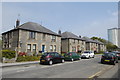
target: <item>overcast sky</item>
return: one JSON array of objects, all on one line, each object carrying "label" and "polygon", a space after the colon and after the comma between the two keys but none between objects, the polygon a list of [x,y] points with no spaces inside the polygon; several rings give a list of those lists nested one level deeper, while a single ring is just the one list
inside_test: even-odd
[{"label": "overcast sky", "polygon": [[[28,22],[35,22],[41,24],[47,28],[57,33],[59,29],[63,32],[66,31],[72,32],[77,35],[86,36],[90,37],[95,36],[107,39],[107,29],[115,27],[118,27],[118,3],[116,2],[30,2],[19,2],[13,3],[11,2],[5,3],[6,2],[2,3],[2,32],[4,32],[14,28],[15,22],[17,18],[19,18],[21,23],[22,24]],[[20,14],[20,17],[18,17],[18,14]]]}]

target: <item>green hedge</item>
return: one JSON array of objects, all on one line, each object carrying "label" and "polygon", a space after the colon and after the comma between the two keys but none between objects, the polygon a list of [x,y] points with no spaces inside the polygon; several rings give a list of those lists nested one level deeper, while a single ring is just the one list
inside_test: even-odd
[{"label": "green hedge", "polygon": [[105,52],[103,51],[100,51],[97,53],[94,54],[103,54]]},{"label": "green hedge", "polygon": [[7,59],[15,58],[15,54],[16,56],[15,52],[16,53],[15,51],[7,50],[2,50],[2,57],[9,58]]},{"label": "green hedge", "polygon": [[17,62],[21,62],[30,61],[36,61],[40,59],[39,57],[35,56],[18,56],[17,61]]}]

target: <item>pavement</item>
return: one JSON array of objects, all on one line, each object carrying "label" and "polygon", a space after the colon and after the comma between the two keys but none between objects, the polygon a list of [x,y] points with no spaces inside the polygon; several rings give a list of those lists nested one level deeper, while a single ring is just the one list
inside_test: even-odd
[{"label": "pavement", "polygon": [[37,64],[41,61],[30,61],[28,62],[21,62],[9,63],[0,63],[0,67],[5,67],[18,66],[31,64]]}]

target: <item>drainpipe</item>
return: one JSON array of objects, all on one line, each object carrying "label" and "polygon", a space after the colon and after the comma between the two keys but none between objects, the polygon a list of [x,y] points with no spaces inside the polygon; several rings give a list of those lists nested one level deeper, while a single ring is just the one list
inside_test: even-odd
[{"label": "drainpipe", "polygon": [[69,45],[70,47],[69,42],[69,38],[68,41],[68,53],[69,51]]}]

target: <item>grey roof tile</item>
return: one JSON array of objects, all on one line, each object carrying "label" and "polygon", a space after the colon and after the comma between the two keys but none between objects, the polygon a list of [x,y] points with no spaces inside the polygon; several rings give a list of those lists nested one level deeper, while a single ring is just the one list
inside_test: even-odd
[{"label": "grey roof tile", "polygon": [[48,29],[37,23],[32,22],[28,22],[26,23],[25,23],[17,27],[17,29],[22,29],[35,31],[43,33],[46,33],[55,35],[59,36],[61,36],[56,33]]},{"label": "grey roof tile", "polygon": [[82,39],[83,39],[87,42],[93,42],[95,41],[87,37],[82,37]]},{"label": "grey roof tile", "polygon": [[87,42],[91,42],[101,44],[105,44],[97,40],[93,40],[87,37],[82,37],[82,39],[83,39]]},{"label": "grey roof tile", "polygon": [[64,32],[61,34],[62,38],[66,38],[75,39],[84,40],[80,38],[76,35],[71,32],[66,32],[68,31]]}]

